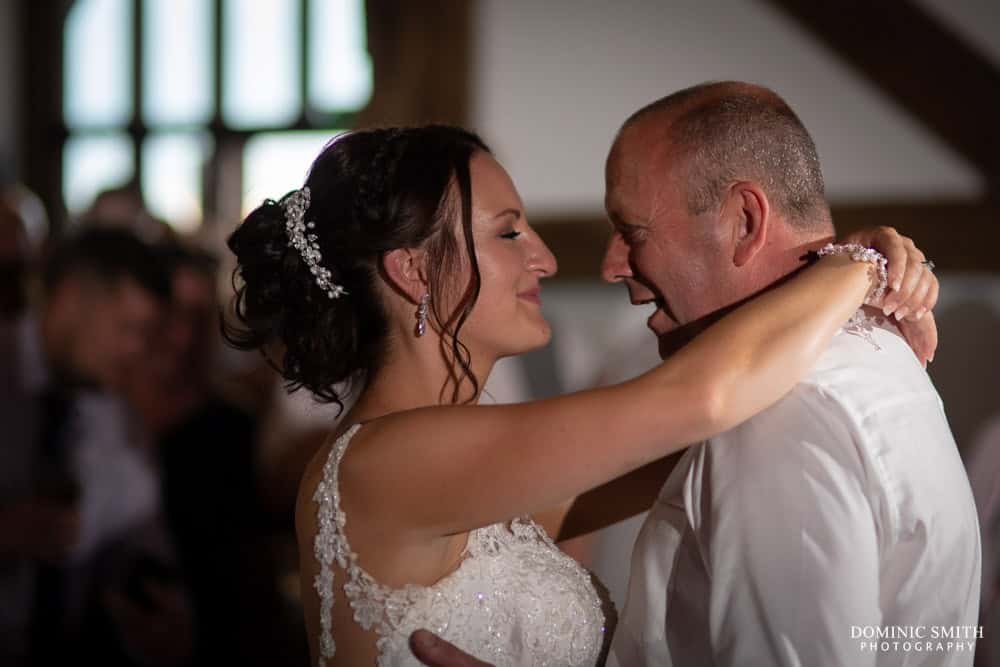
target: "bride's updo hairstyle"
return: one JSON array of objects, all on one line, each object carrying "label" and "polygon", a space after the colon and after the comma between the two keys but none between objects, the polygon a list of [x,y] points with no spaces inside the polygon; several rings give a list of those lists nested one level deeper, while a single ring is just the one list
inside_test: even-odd
[{"label": "bride's updo hairstyle", "polygon": [[[320,400],[340,404],[353,383],[363,382],[379,368],[387,348],[388,321],[376,287],[382,255],[397,248],[425,248],[432,317],[442,335],[442,354],[452,366],[450,402],[459,401],[461,384],[469,379],[475,396],[480,384],[471,371],[468,349],[459,341],[459,333],[478,297],[481,282],[471,231],[470,159],[476,151],[490,151],[478,136],[460,129],[442,125],[416,128],[391,128],[351,132],[332,139],[313,163],[304,185],[310,189],[310,202],[304,216],[322,254],[320,265],[330,271],[330,282],[347,291],[334,299],[321,287],[297,248],[289,244],[284,203],[300,191],[292,191],[277,201],[269,199],[248,215],[227,241],[238,262],[233,274],[235,320],[223,324],[225,338],[239,349],[259,349],[284,378],[290,392],[305,387]],[[466,257],[471,270],[468,284],[454,285],[454,276],[460,275]],[[438,304],[456,303],[449,313],[440,313]],[[442,401],[448,392],[442,387]]]}]

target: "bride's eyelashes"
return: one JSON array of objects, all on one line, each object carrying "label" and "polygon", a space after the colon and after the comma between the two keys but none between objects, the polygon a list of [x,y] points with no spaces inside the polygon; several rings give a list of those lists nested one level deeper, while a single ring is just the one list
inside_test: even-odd
[{"label": "bride's eyelashes", "polygon": [[522,232],[515,230],[511,231],[500,235],[501,238],[512,240],[522,235]]}]

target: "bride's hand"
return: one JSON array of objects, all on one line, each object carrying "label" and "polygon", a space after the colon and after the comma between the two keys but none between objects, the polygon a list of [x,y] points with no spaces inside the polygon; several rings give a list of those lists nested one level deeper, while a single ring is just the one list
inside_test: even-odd
[{"label": "bride's hand", "polygon": [[886,256],[888,263],[888,289],[880,306],[885,316],[894,316],[902,333],[922,364],[933,360],[937,344],[937,330],[934,318],[931,312],[937,301],[939,290],[938,281],[925,261],[926,257],[910,238],[901,235],[892,227],[881,226],[858,231],[848,235],[841,242],[855,243],[874,248]]}]

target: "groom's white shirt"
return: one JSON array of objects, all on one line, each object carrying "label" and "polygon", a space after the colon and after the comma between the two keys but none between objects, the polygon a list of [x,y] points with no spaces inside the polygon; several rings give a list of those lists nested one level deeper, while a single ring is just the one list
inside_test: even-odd
[{"label": "groom's white shirt", "polygon": [[[691,447],[665,484],[635,543],[627,602],[620,619],[609,664],[622,666],[763,665],[843,666],[882,665],[970,665],[978,609],[981,561],[978,524],[971,490],[936,391],[909,348],[890,325],[859,324],[858,316],[837,336],[805,379],[779,403],[709,443]],[[898,639],[876,638],[889,631]]]}]

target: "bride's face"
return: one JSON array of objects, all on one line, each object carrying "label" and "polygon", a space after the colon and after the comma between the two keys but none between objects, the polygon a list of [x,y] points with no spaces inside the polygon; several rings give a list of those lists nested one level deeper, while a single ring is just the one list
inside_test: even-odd
[{"label": "bride's face", "polygon": [[[519,354],[546,345],[551,335],[550,326],[542,314],[540,280],[556,273],[557,263],[550,250],[526,221],[523,204],[508,174],[490,154],[477,152],[470,161],[471,192],[472,196],[471,227],[481,281],[479,296],[460,334],[460,338],[475,356],[482,354],[495,358]],[[466,285],[471,268],[466,258],[457,284]],[[460,240],[462,232],[457,229]]]}]

